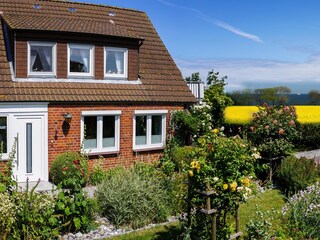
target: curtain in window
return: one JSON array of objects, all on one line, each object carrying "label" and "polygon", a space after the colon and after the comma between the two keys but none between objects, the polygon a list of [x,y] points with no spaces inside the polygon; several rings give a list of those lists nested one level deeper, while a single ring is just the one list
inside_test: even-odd
[{"label": "curtain in window", "polygon": [[51,71],[52,57],[52,48],[50,47],[39,47],[38,51],[41,62],[43,67],[43,71]]},{"label": "curtain in window", "polygon": [[82,61],[83,65],[84,63],[84,68],[85,72],[89,72],[89,50],[87,49],[79,49],[80,54]]},{"label": "curtain in window", "polygon": [[123,74],[123,52],[115,52],[115,58],[116,62],[117,74]]}]

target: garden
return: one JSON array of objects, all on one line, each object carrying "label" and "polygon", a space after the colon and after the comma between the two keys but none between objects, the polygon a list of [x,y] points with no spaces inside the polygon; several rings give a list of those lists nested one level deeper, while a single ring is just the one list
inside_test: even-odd
[{"label": "garden", "polygon": [[[208,75],[204,104],[182,111],[176,111],[172,113],[167,145],[161,159],[153,164],[137,163],[130,169],[120,167],[106,170],[102,168],[104,158],[97,159],[90,173],[85,152],[65,152],[56,158],[50,170],[50,179],[58,188],[51,193],[37,193],[33,187],[25,192],[19,192],[11,171],[16,149],[14,145],[5,170],[0,176],[0,225],[1,239],[90,239],[87,232],[97,232],[100,228],[98,219],[106,219],[114,229],[122,229],[116,233],[131,232],[111,239],[253,239],[317,239],[320,234],[320,169],[312,159],[294,157],[294,152],[319,147],[319,123],[300,123],[296,108],[292,106],[269,106],[265,104],[252,110],[252,117],[242,122],[225,121],[225,109],[232,105],[232,101],[224,92],[225,78],[219,78],[218,73],[211,71]],[[97,187],[94,196],[90,198],[83,188],[88,185]],[[140,231],[147,226],[157,226]],[[167,223],[169,218],[176,220]]]}]

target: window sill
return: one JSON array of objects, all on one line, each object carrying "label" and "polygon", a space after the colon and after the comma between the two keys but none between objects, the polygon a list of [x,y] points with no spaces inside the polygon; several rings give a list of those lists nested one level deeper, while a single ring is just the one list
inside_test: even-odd
[{"label": "window sill", "polygon": [[133,152],[139,152],[154,151],[162,150],[166,147],[163,146],[159,147],[147,146],[149,147],[145,147],[137,148],[139,147],[133,148]]},{"label": "window sill", "polygon": [[87,156],[92,156],[107,155],[112,155],[119,154],[119,151],[103,151],[99,152],[90,152],[86,153],[89,155]]}]

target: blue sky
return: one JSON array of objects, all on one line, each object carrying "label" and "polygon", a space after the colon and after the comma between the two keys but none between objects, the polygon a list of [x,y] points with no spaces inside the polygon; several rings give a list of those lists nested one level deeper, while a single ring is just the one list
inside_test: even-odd
[{"label": "blue sky", "polygon": [[75,1],[94,3],[136,9],[146,12],[182,73],[183,77],[190,76],[194,72],[200,72],[201,78],[205,80],[210,69],[220,72],[220,76],[228,76],[226,90],[230,92],[237,90],[270,87],[283,85],[291,88],[293,93],[307,93],[312,89],[320,90],[320,0],[314,0],[229,0],[131,0],[110,0],[106,1],[100,0]]}]

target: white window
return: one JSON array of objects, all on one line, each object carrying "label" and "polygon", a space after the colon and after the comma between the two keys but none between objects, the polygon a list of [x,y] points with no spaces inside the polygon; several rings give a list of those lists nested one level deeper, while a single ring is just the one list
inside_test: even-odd
[{"label": "white window", "polygon": [[127,75],[128,69],[128,49],[124,48],[105,47],[104,61],[105,63],[105,78],[118,78],[122,79],[127,78],[128,74]]},{"label": "white window", "polygon": [[85,150],[91,153],[95,153],[112,152],[119,151],[120,122],[120,117],[121,111],[83,111],[82,114],[82,132],[83,146]]},{"label": "white window", "polygon": [[7,124],[7,117],[1,116],[0,117],[0,149],[3,151],[0,153],[4,154],[8,153],[7,144],[8,131],[6,130],[8,129]]},{"label": "white window", "polygon": [[56,43],[38,42],[28,42],[28,75],[31,76],[55,76],[56,74]]},{"label": "white window", "polygon": [[68,44],[68,76],[79,77],[93,77],[93,56],[94,46],[92,45],[70,44]]},{"label": "white window", "polygon": [[141,150],[145,149],[154,148],[164,147],[165,143],[166,133],[166,116],[167,110],[156,110],[152,111],[146,110],[139,110],[135,111],[133,131],[134,131],[133,150]]}]

